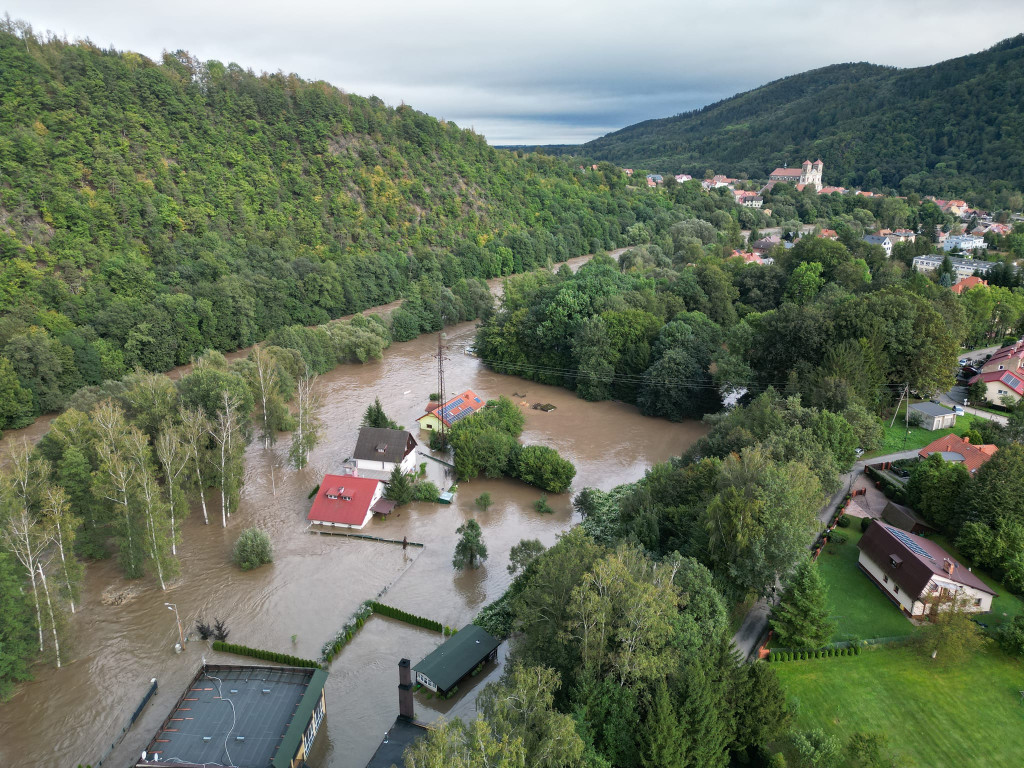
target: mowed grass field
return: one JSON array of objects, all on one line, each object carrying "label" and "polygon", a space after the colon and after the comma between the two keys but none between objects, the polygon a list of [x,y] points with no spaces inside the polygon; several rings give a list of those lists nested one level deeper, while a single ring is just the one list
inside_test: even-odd
[{"label": "mowed grass field", "polygon": [[884,420],[883,441],[880,448],[862,458],[868,458],[896,453],[906,450],[917,450],[924,447],[940,437],[953,433],[961,437],[977,421],[982,421],[981,417],[968,414],[956,417],[955,428],[931,431],[918,427],[911,427],[908,434],[905,424],[904,417],[906,406],[900,408],[900,415],[893,426],[889,426],[893,417]]},{"label": "mowed grass field", "polygon": [[958,667],[946,668],[911,646],[866,651],[857,656],[786,662],[772,664],[788,697],[798,700],[796,727],[803,729],[820,728],[845,740],[857,730],[885,733],[893,747],[910,759],[917,768],[947,766],[959,768],[1020,768],[1024,763],[1024,712],[1019,691],[1024,689],[1024,662],[1009,657],[993,646]]}]

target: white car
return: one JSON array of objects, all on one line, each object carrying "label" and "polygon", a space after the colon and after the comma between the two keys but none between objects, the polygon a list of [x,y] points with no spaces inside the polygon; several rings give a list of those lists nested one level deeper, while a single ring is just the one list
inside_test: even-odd
[{"label": "white car", "polygon": [[954,413],[958,416],[962,416],[965,415],[965,411],[964,407],[956,404],[953,408]]}]

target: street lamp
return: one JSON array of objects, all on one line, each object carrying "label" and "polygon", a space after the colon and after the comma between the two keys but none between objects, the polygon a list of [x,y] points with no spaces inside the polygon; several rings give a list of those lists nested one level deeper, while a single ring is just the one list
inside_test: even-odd
[{"label": "street lamp", "polygon": [[179,616],[177,611],[176,604],[165,603],[165,605],[169,610],[173,610],[175,614],[177,626],[179,633],[180,642],[183,649],[185,642]]}]

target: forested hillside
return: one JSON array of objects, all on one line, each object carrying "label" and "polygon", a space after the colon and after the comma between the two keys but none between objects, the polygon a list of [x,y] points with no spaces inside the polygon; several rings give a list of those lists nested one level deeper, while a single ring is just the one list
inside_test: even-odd
[{"label": "forested hillside", "polygon": [[671,117],[638,123],[577,147],[545,147],[548,154],[576,153],[621,165],[664,172],[702,174],[706,168],[733,176],[764,178],[777,166],[798,164],[807,158],[824,160],[826,184],[896,189],[903,193],[968,196],[998,207],[1020,207],[1000,202],[999,191],[1024,189],[1024,35],[1017,35],[984,52],[918,68],[898,69],[867,64],[840,64],[788,77],[696,110]]},{"label": "forested hillside", "polygon": [[489,147],[482,136],[403,106],[395,108],[290,74],[256,75],[236,65],[198,61],[182,51],[153,62],[140,55],[14,33],[11,22],[0,32],[0,398],[0,428],[21,424],[40,412],[58,409],[78,387],[118,378],[137,367],[161,372],[208,349],[231,350],[251,344],[290,324],[312,325],[407,295],[418,280],[455,288],[463,279],[498,276],[610,246],[636,219],[642,200],[626,190],[615,168],[580,173],[558,159],[516,156]]}]

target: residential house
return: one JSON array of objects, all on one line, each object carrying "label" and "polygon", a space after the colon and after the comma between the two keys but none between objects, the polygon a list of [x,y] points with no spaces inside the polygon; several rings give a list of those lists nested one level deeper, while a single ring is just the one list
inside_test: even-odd
[{"label": "residential house", "polygon": [[945,461],[958,463],[962,463],[972,475],[998,451],[997,446],[989,444],[975,445],[970,443],[969,439],[950,434],[937,439],[919,451],[919,458],[924,459],[935,453],[939,453]]},{"label": "residential house", "polygon": [[624,168],[623,171],[627,177],[631,177],[632,176],[634,172],[632,168]]},{"label": "residential house", "polygon": [[417,419],[421,430],[436,431],[440,429],[443,420],[444,426],[447,428],[484,407],[485,402],[471,390],[467,390],[462,393],[453,397],[441,405],[435,402],[430,403],[427,408],[427,413]]},{"label": "residential house", "polygon": [[405,473],[413,472],[417,462],[417,443],[410,433],[404,430],[364,427],[360,431],[352,457],[358,470],[374,470],[390,472],[397,466]]},{"label": "residential house", "polygon": [[848,190],[845,188],[838,186],[825,186],[818,190],[818,194],[846,194]]},{"label": "residential house", "polygon": [[692,180],[692,176],[688,174],[676,174],[675,177],[676,182],[681,184],[687,181]]},{"label": "residential house", "polygon": [[646,176],[647,182],[648,187],[654,187],[658,186],[663,185],[664,181],[663,177],[659,174],[650,174]]},{"label": "residential house", "polygon": [[310,523],[327,526],[361,529],[369,522],[374,512],[387,515],[394,507],[394,503],[382,498],[385,486],[384,481],[353,475],[340,475],[326,474],[322,480],[307,518]]},{"label": "residential house", "polygon": [[928,431],[951,428],[955,425],[956,414],[950,409],[940,404],[928,402],[909,405],[909,413],[921,415],[921,426]]},{"label": "residential house", "polygon": [[836,231],[831,229],[822,229],[816,237],[823,239],[828,239],[834,241],[838,241],[839,237]]},{"label": "residential house", "polygon": [[938,270],[941,266],[945,258],[949,258],[953,267],[954,275],[957,279],[969,277],[976,273],[986,276],[991,270],[995,263],[976,259],[949,257],[933,254],[931,255],[913,257],[913,268],[919,272],[930,272]]},{"label": "residential house", "polygon": [[733,250],[732,257],[742,258],[744,262],[748,264],[769,265],[774,263],[774,259],[770,257],[764,257],[754,252],[744,252],[737,250]]},{"label": "residential house", "polygon": [[892,253],[893,243],[888,235],[872,235],[866,235],[861,239],[865,242],[869,244],[881,246],[885,252],[887,257],[891,257]]},{"label": "residential house", "polygon": [[782,242],[781,238],[777,235],[772,235],[760,239],[751,244],[750,247],[753,252],[761,256],[765,255]]},{"label": "residential house", "polygon": [[822,188],[823,162],[819,159],[813,163],[806,159],[799,169],[786,167],[776,168],[769,176],[769,182],[783,182],[795,184],[800,189],[810,184],[819,192]]},{"label": "residential house", "polygon": [[956,249],[965,252],[971,252],[977,250],[986,250],[988,246],[983,237],[970,234],[965,234],[961,235],[949,235],[942,244],[943,251],[949,251]]},{"label": "residential house", "polygon": [[955,597],[966,601],[965,610],[978,613],[990,611],[995,592],[975,575],[934,542],[882,522],[876,522],[870,525],[858,543],[860,551],[858,562],[860,568],[906,616],[920,617],[932,612],[936,605],[939,611]]},{"label": "residential house", "polygon": [[908,242],[915,243],[917,234],[914,231],[906,229],[898,229],[890,233],[887,234],[894,243],[901,242]]},{"label": "residential house", "polygon": [[469,623],[412,668],[416,674],[416,682],[442,695],[446,694],[462,679],[468,675],[480,664],[495,659],[500,641],[478,626]]},{"label": "residential house", "polygon": [[965,292],[977,286],[988,286],[987,281],[973,275],[961,279],[951,286],[951,290],[958,295],[961,295]]},{"label": "residential house", "polygon": [[702,181],[702,187],[707,191],[717,188],[723,187],[727,187],[731,189],[738,179],[728,177],[724,175],[719,174],[714,176],[710,179],[706,179]]},{"label": "residential house", "polygon": [[989,357],[981,367],[980,372],[1001,371],[1010,371],[1023,373],[1022,368],[1024,364],[1024,340],[1019,340],[1013,344],[1002,347]]},{"label": "residential house", "polygon": [[1017,403],[1024,395],[1024,341],[1020,341],[1002,348],[992,355],[982,366],[980,372],[971,379],[969,383],[982,382],[986,388],[986,399],[993,404],[1002,404],[1004,397]]}]

